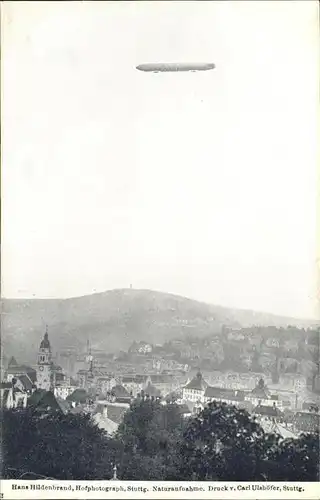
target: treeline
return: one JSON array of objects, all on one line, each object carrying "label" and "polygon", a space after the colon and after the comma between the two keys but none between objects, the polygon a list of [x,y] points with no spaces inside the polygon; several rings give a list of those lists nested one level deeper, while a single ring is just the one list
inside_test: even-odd
[{"label": "treeline", "polygon": [[162,405],[157,400],[137,400],[132,405],[114,437],[109,437],[93,423],[89,415],[40,414],[29,408],[2,411],[2,478],[28,479],[46,477],[64,480],[87,480],[112,479],[113,465],[117,465],[118,480],[155,480],[268,481],[319,481],[319,434],[306,434],[297,439],[282,439],[276,434],[265,434],[262,428],[246,411],[222,404],[212,403],[194,418],[184,419],[178,406],[174,404]]}]

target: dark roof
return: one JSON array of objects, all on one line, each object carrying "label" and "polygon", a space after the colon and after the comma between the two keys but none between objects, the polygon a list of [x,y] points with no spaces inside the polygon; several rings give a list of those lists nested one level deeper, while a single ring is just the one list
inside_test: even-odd
[{"label": "dark roof", "polygon": [[115,396],[117,399],[120,398],[130,398],[130,394],[129,393],[122,385],[118,384],[111,389],[111,394]]},{"label": "dark roof", "polygon": [[134,376],[126,376],[122,377],[122,383],[137,383],[136,377]]},{"label": "dark roof", "polygon": [[33,387],[33,383],[27,374],[22,374],[24,375],[20,375],[18,378],[22,384],[25,390],[27,391],[31,391]]},{"label": "dark roof", "polygon": [[16,366],[12,366],[8,367],[7,372],[7,373],[12,374],[28,374],[32,373],[36,374],[36,370],[35,370],[29,366],[25,365],[14,365]]},{"label": "dark roof", "polygon": [[185,389],[191,389],[195,390],[204,391],[207,387],[208,385],[204,380],[201,373],[199,372],[185,387]]},{"label": "dark roof", "polygon": [[218,387],[207,387],[205,394],[205,397],[221,399],[233,401],[244,401],[244,391],[235,390],[231,389],[227,389]]},{"label": "dark roof", "polygon": [[33,371],[29,371],[26,373],[29,378],[32,382],[34,384],[36,383],[37,379],[37,374],[35,370]]},{"label": "dark roof", "polygon": [[51,365],[51,370],[58,372],[61,372],[62,371],[62,367],[58,365],[57,365],[52,362]]},{"label": "dark roof", "polygon": [[43,349],[50,349],[50,343],[48,337],[48,333],[46,332],[43,339],[40,344],[40,348]]},{"label": "dark roof", "polygon": [[263,405],[259,405],[254,408],[254,412],[258,414],[272,417],[276,417],[279,416],[280,412],[276,407],[272,406]]},{"label": "dark roof", "polygon": [[128,409],[127,407],[124,407],[107,404],[107,415],[109,419],[118,424],[122,422],[124,414],[125,414]]},{"label": "dark roof", "polygon": [[257,386],[251,391],[251,395],[255,397],[256,398],[265,399],[269,399],[269,397],[266,390],[263,388]]},{"label": "dark roof", "polygon": [[71,408],[71,403],[65,400],[60,397],[56,397],[56,400],[61,409],[65,414],[69,412]]},{"label": "dark roof", "polygon": [[67,396],[66,400],[72,402],[80,403],[84,403],[86,402],[88,398],[88,394],[87,393],[84,389],[78,389],[75,389],[73,393]]},{"label": "dark roof", "polygon": [[3,389],[10,389],[12,387],[12,383],[10,382],[1,382],[0,384],[0,388]]},{"label": "dark roof", "polygon": [[28,406],[31,406],[41,410],[42,411],[52,410],[55,411],[63,411],[54,395],[51,391],[40,390],[36,390],[28,399]]},{"label": "dark roof", "polygon": [[75,407],[70,409],[70,413],[77,415],[75,414],[87,413],[87,412],[86,408],[81,405]]},{"label": "dark roof", "polygon": [[43,389],[37,389],[28,399],[28,405],[33,406],[38,404],[46,393],[46,392],[48,392]]},{"label": "dark roof", "polygon": [[137,383],[145,383],[148,378],[148,375],[145,375],[137,374],[135,377]]}]

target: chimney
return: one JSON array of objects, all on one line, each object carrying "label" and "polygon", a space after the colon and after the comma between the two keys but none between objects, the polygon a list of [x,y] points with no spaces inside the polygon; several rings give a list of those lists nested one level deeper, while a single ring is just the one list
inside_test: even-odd
[{"label": "chimney", "polygon": [[104,418],[108,418],[108,408],[106,404],[103,408],[102,414]]}]

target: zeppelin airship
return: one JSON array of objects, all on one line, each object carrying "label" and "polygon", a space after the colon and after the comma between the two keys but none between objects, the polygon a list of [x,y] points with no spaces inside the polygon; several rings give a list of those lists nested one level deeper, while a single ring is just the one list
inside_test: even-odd
[{"label": "zeppelin airship", "polygon": [[163,72],[187,72],[206,71],[211,70],[215,68],[215,64],[211,63],[149,63],[145,64],[137,65],[136,69],[140,71],[149,72],[156,72],[154,73]]}]

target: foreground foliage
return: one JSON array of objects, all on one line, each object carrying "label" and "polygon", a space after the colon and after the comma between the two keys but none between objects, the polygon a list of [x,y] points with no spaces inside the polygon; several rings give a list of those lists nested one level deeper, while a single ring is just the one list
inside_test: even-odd
[{"label": "foreground foliage", "polygon": [[111,462],[114,457],[115,444],[113,440],[107,438],[101,430],[93,424],[88,415],[65,415],[58,413],[43,415],[28,409],[2,410],[2,431],[3,477],[31,479],[33,474],[47,476],[58,479],[78,479],[89,480],[99,478],[111,478]]},{"label": "foreground foliage", "polygon": [[262,480],[262,461],[264,445],[264,430],[250,416],[247,411],[223,404],[212,403],[201,412],[199,416],[189,421],[183,436],[183,444],[180,452],[182,457],[181,476],[186,480],[191,477],[196,480],[223,480],[230,481],[240,479],[244,481]]},{"label": "foreground foliage", "polygon": [[212,403],[197,416],[184,420],[178,405],[173,403],[163,406],[158,400],[142,399],[135,401],[125,415],[116,435],[112,439],[98,428],[87,415],[40,414],[29,409],[2,410],[2,443],[3,465],[2,478],[31,478],[35,475],[59,479],[80,479],[87,480],[111,478],[113,465],[117,463],[119,480],[173,480],[278,481],[319,481],[319,433],[303,435],[298,439],[283,439],[274,434],[265,434],[262,428],[246,411],[222,404]]},{"label": "foreground foliage", "polygon": [[116,437],[122,445],[123,454],[120,460],[120,474],[123,479],[158,480],[176,480],[179,467],[179,458],[178,450],[182,441],[182,433],[184,424],[182,416],[177,405],[173,403],[166,406],[161,405],[160,401],[149,399],[144,400],[140,399],[135,401],[132,405],[130,411],[125,414],[123,422],[120,426]]}]

